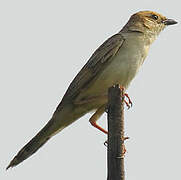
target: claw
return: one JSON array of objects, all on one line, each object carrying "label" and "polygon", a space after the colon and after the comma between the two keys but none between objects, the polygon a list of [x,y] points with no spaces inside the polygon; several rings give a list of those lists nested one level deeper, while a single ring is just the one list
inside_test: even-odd
[{"label": "claw", "polygon": [[124,101],[128,109],[130,109],[131,106],[130,105],[125,99]]},{"label": "claw", "polygon": [[124,95],[126,98],[127,96],[128,101],[124,100],[125,103],[129,110],[133,105],[133,104],[130,98],[126,92]]},{"label": "claw", "polygon": [[[108,147],[108,141],[107,139],[104,143],[105,146]],[[128,137],[124,137],[124,138],[120,140],[124,141],[128,139],[130,138]],[[126,151],[125,150],[125,152],[126,152]]]},{"label": "claw", "polygon": [[108,141],[107,140],[104,142],[104,146],[108,147]]},{"label": "claw", "polygon": [[[129,110],[133,105],[133,104],[128,94],[126,93],[125,92],[124,96],[127,97],[128,101],[124,100],[125,103]],[[125,91],[125,88],[122,86],[119,87],[121,91]]]},{"label": "claw", "polygon": [[125,95],[127,97],[128,101],[128,103],[130,106],[131,108],[133,105],[133,104],[128,94],[126,92]]}]

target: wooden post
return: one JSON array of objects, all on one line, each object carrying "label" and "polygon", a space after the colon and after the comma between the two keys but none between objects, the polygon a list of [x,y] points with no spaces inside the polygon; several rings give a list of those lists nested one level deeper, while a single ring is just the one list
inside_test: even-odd
[{"label": "wooden post", "polygon": [[108,175],[107,180],[125,180],[124,163],[124,153],[125,149],[124,144],[124,90],[120,89],[119,85],[116,85],[108,89],[108,154],[107,152],[108,158]]}]

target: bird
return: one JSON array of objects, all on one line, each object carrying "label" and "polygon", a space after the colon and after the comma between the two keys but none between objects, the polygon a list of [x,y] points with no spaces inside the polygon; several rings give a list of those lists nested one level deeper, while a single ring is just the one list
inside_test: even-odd
[{"label": "bird", "polygon": [[123,88],[127,89],[147,57],[150,46],[165,27],[176,24],[178,23],[174,20],[168,18],[156,12],[145,10],[147,11],[140,11],[132,15],[126,24],[120,31],[109,38],[100,46],[97,49],[92,55],[87,62],[73,80],[64,95],[60,103],[57,107],[51,118],[45,126],[21,149],[8,165],[6,169],[8,169],[17,165],[32,155],[50,139],[55,135],[87,113],[94,111],[94,113],[89,120],[92,125],[107,134],[107,131],[98,125],[97,121],[105,111],[108,99],[108,88],[118,83]]}]

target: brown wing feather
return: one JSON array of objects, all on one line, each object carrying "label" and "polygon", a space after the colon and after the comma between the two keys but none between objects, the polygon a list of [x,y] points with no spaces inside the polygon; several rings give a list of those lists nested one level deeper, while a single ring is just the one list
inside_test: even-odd
[{"label": "brown wing feather", "polygon": [[65,103],[70,100],[74,100],[81,91],[83,89],[94,80],[98,73],[102,73],[101,72],[108,63],[112,56],[113,57],[114,56],[122,45],[124,41],[124,39],[122,35],[120,34],[115,34],[103,43],[93,54],[88,61],[80,71],[74,79],[68,88],[62,100],[62,101],[57,108],[58,111],[59,109],[63,103]]}]

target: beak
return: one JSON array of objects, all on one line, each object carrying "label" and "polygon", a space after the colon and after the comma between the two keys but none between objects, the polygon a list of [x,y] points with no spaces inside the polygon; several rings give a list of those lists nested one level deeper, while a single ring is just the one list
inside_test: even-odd
[{"label": "beak", "polygon": [[163,21],[162,22],[166,25],[173,25],[178,23],[174,20],[172,19],[171,19],[167,19]]}]

